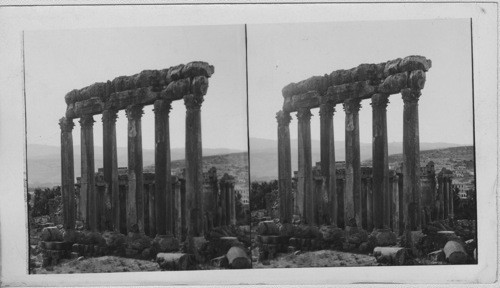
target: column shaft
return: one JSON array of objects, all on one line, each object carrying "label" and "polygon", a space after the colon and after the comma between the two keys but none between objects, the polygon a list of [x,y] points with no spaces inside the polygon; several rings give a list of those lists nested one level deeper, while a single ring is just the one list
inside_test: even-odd
[{"label": "column shaft", "polygon": [[107,228],[116,231],[120,231],[120,208],[119,189],[118,168],[117,159],[116,126],[117,112],[112,110],[105,110],[102,117],[103,125],[103,168],[104,180],[106,189],[105,193],[106,211],[106,216]]},{"label": "column shaft", "polygon": [[402,89],[402,96],[404,101],[403,124],[403,170],[404,184],[403,191],[405,231],[413,231],[421,229],[421,206],[420,183],[420,169],[419,146],[418,99],[421,91],[408,89]]},{"label": "column shaft", "polygon": [[[337,225],[337,215],[336,217],[337,209],[336,184],[335,161],[335,147],[334,140],[333,117],[333,113],[335,112],[335,108],[329,103],[322,103],[320,106],[320,133],[321,173],[323,181],[322,187],[327,190],[321,192],[326,195],[328,200],[327,205],[321,205],[327,208],[323,216],[329,225],[330,224]],[[323,197],[319,198],[323,200]]]},{"label": "column shaft", "polygon": [[154,102],[155,124],[155,205],[151,206],[155,208],[156,224],[156,232],[161,235],[165,235],[170,233],[174,233],[174,215],[173,206],[174,202],[171,179],[171,160],[170,151],[169,128],[169,112],[171,108],[171,103],[164,100],[158,100]]},{"label": "column shaft", "polygon": [[452,178],[448,178],[448,182],[450,194],[450,216],[449,216],[452,220],[454,217],[454,205],[453,201],[454,197],[454,192],[452,184]]},{"label": "column shaft", "polygon": [[92,115],[85,115],[80,118],[81,132],[81,193],[87,197],[87,210],[88,226],[90,230],[94,231],[98,230],[100,221],[98,218],[99,213],[98,208],[97,193],[95,184],[94,165],[94,152],[93,129],[93,125],[94,121]]},{"label": "column shaft", "polygon": [[384,94],[376,94],[372,96],[373,120],[373,176],[374,206],[374,228],[378,229],[389,228],[390,224],[390,202],[391,198],[389,194],[389,174],[388,151],[387,124],[386,108],[388,103],[388,95]]},{"label": "column shaft", "polygon": [[315,198],[313,192],[312,165],[311,142],[310,119],[312,115],[309,109],[300,108],[297,114],[298,122],[298,174],[297,205],[298,203],[300,213],[306,224],[314,224],[314,204]]},{"label": "column shaft", "polygon": [[392,224],[392,228],[393,232],[397,235],[399,234],[399,229],[400,225],[399,221],[400,217],[399,204],[399,178],[398,176],[395,172],[394,175],[391,182],[390,182],[392,186],[392,201],[391,210]]},{"label": "column shaft", "polygon": [[362,222],[361,219],[362,215],[361,208],[361,192],[360,188],[361,178],[359,133],[359,117],[360,101],[356,99],[349,99],[344,102],[344,109],[346,113],[345,132],[345,141],[346,155],[345,160],[346,164],[345,169],[345,181],[344,204],[345,214],[344,216],[345,226],[361,226]]},{"label": "column shaft", "polygon": [[128,120],[128,180],[127,203],[127,226],[128,232],[137,232],[144,233],[144,198],[143,175],[142,139],[141,118],[143,113],[142,106],[133,105],[127,108],[126,112]]},{"label": "column shaft", "polygon": [[[73,147],[72,130],[74,126],[72,119],[68,119],[64,117],[60,119],[59,123],[61,130],[61,177],[63,213],[63,225],[65,229],[75,229],[75,195],[74,191],[75,187],[74,182],[74,164]],[[84,206],[86,202],[86,197],[85,199],[81,196],[80,201]],[[82,217],[87,217],[86,210],[82,208]],[[79,195],[82,195],[81,191]]]},{"label": "column shaft", "polygon": [[186,204],[188,209],[186,209],[186,221],[188,232],[188,236],[194,237],[203,235],[203,217],[204,213],[201,198],[203,186],[202,155],[201,115],[200,110],[203,100],[203,96],[190,94],[183,97],[187,109],[186,114],[186,142],[185,146],[186,178]]},{"label": "column shaft", "polygon": [[279,181],[278,185],[280,202],[280,219],[281,223],[291,223],[293,212],[292,182],[291,159],[290,136],[289,125],[291,119],[290,114],[279,111],[276,117],[278,121],[278,173]]},{"label": "column shaft", "polygon": [[442,220],[445,219],[444,214],[444,198],[443,179],[441,172],[437,177],[438,179],[438,220]]}]

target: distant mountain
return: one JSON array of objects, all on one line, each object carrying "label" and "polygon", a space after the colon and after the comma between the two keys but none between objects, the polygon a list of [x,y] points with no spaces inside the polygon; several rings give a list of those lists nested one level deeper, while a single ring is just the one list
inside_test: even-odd
[{"label": "distant mountain", "polygon": [[[51,187],[56,185],[60,185],[61,174],[60,157],[60,147],[54,146],[34,144],[30,144],[27,148],[28,168],[27,174],[29,187]],[[204,148],[202,154],[208,156],[243,152],[240,150],[222,148]],[[75,176],[79,177],[81,173],[81,160],[80,146],[74,145]],[[123,147],[117,147],[118,163],[118,167],[127,167],[127,148]],[[103,166],[102,162],[103,156],[103,148],[99,146],[94,146],[95,160],[95,170]],[[143,149],[143,161],[145,167],[154,163],[154,149]],[[185,152],[184,148],[173,148],[171,151],[171,157],[172,161],[183,159],[185,158]]]},{"label": "distant mountain", "polygon": [[[277,141],[275,140],[256,138],[250,138],[250,172],[252,181],[266,181],[276,179],[278,174],[277,161]],[[420,147],[421,151],[435,149],[464,146],[460,144],[444,143],[441,142],[435,143],[420,142]],[[361,161],[365,161],[372,158],[372,143],[360,143],[360,151]],[[345,161],[345,145],[343,141],[335,141],[335,151],[336,161]],[[292,170],[296,172],[298,160],[297,151],[298,144],[297,139],[291,139],[291,146]],[[320,141],[312,139],[311,143],[312,157],[313,162],[320,162]],[[398,154],[402,153],[402,142],[392,142],[388,144],[388,150],[389,154]]]}]

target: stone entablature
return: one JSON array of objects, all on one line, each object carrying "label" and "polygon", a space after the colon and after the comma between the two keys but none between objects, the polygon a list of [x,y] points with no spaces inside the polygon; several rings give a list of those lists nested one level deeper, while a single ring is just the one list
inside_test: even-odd
[{"label": "stone entablature", "polygon": [[432,65],[431,61],[422,56],[409,56],[402,59],[400,58],[377,64],[362,64],[354,68],[347,70],[337,70],[323,76],[314,76],[305,80],[295,83],[291,83],[283,88],[282,93],[284,98],[283,111],[288,113],[297,111],[301,108],[318,108],[322,102],[327,102],[333,105],[342,103],[346,100],[352,98],[367,99],[378,93],[387,94],[395,94],[399,93],[406,88],[420,90],[424,88],[425,80],[425,73],[430,69]]},{"label": "stone entablature", "polygon": [[183,65],[179,65],[165,69],[159,70],[145,70],[137,74],[130,76],[121,76],[109,81],[96,83],[81,89],[75,89],[66,94],[65,99],[67,105],[66,118],[77,118],[83,115],[91,115],[100,114],[107,110],[122,110],[131,105],[152,105],[157,100],[173,101],[182,99],[186,95],[192,94],[199,95],[205,95],[208,87],[208,79],[214,72],[214,67],[205,62],[197,61]]}]

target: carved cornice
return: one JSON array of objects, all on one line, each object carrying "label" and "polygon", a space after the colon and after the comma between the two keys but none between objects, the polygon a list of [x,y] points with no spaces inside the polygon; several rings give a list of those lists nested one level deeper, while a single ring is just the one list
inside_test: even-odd
[{"label": "carved cornice", "polygon": [[417,103],[418,103],[419,97],[421,96],[421,92],[420,90],[408,89],[404,89],[401,91],[403,102],[404,100],[404,104]]},{"label": "carved cornice", "polygon": [[282,111],[280,111],[276,113],[276,117],[279,126],[288,126],[290,123],[292,118],[289,113],[286,113]]},{"label": "carved cornice", "polygon": [[350,114],[357,113],[361,107],[360,100],[355,98],[353,99],[347,99],[343,104],[343,108],[346,114]]},{"label": "carved cornice", "polygon": [[102,122],[105,123],[116,123],[117,117],[118,119],[117,111],[115,110],[104,110],[102,116]]},{"label": "carved cornice", "polygon": [[385,110],[389,102],[389,96],[390,95],[386,94],[376,93],[378,94],[374,94],[371,98],[372,101],[371,104],[374,109],[383,109]]},{"label": "carved cornice", "polygon": [[141,118],[144,113],[143,110],[143,106],[141,105],[130,105],[126,110],[126,115],[129,120],[137,120]]},{"label": "carved cornice", "polygon": [[81,127],[84,128],[89,128],[93,127],[93,123],[95,122],[92,115],[85,115],[81,117],[79,121]]},{"label": "carved cornice", "polygon": [[202,104],[204,100],[204,97],[200,94],[188,94],[183,97],[184,99],[184,103],[187,109],[190,110],[200,110]]},{"label": "carved cornice", "polygon": [[167,115],[169,114],[172,107],[171,105],[171,101],[163,100],[158,100],[154,102],[154,106],[153,110],[156,116],[157,115],[161,115],[159,114],[164,113]]},{"label": "carved cornice", "polygon": [[312,114],[308,108],[300,108],[297,113],[297,118],[300,122],[305,121],[309,121],[312,115]]},{"label": "carved cornice", "polygon": [[321,103],[320,105],[319,114],[321,118],[325,117],[330,118],[332,118],[335,111],[335,105],[331,103],[327,102],[325,103]]},{"label": "carved cornice", "polygon": [[73,120],[71,119],[65,118],[67,117],[63,117],[59,120],[59,124],[62,132],[71,132],[74,126]]}]

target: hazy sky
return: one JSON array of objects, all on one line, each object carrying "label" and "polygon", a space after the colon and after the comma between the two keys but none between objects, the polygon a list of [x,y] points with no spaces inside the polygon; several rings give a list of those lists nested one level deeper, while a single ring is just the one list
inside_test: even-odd
[{"label": "hazy sky", "polygon": [[[209,88],[202,107],[202,147],[213,148],[219,147],[247,150],[245,39],[244,25],[175,27],[74,30],[42,31],[25,31],[25,60],[28,143],[44,144],[60,146],[60,131],[58,120],[64,115],[66,108],[64,97],[67,92],[85,87],[96,82],[104,82],[122,75],[132,75],[146,69],[160,69],[197,60],[205,61],[215,66],[215,72],[210,79]],[[174,102],[170,115],[171,148],[185,147],[185,108],[183,100]],[[143,133],[143,148],[154,149],[154,114],[151,105],[145,107],[142,121]],[[127,147],[127,120],[123,109],[119,114],[117,124],[117,146]],[[102,146],[102,128],[101,115],[95,115],[94,120],[94,142],[96,146]],[[74,145],[80,145],[80,126],[76,120],[73,132]]]},{"label": "hazy sky", "polygon": [[[349,69],[363,63],[377,63],[410,55],[422,55],[432,60],[432,67],[427,74],[427,81],[419,102],[421,142],[441,142],[472,144],[472,103],[470,25],[468,19],[449,20],[272,24],[247,25],[250,137],[276,139],[276,126],[275,114],[283,104],[281,89],[290,82],[296,82],[315,75],[323,75],[337,69]],[[37,31],[25,31],[26,98],[28,127],[28,143],[59,145],[61,135],[57,120],[64,115],[66,107],[64,96],[67,92],[123,75],[132,75],[146,69],[161,69],[199,59],[216,66],[202,108],[202,124],[203,146],[209,148],[229,148],[247,150],[245,55],[245,31],[242,25],[225,26],[155,27],[112,29]],[[402,120],[403,102],[400,95],[391,95],[388,110],[388,141],[402,141]],[[183,101],[176,101],[171,112],[171,147],[184,147],[185,135],[185,109]],[[371,142],[372,128],[370,100],[364,100],[360,112],[360,137],[362,142]],[[154,145],[154,114],[151,106],[146,106],[143,118],[143,147],[152,149]],[[344,110],[338,104],[334,120],[335,140],[344,140]],[[126,148],[126,116],[121,110],[117,124],[117,145]],[[102,128],[101,115],[96,115],[94,127],[95,146],[102,146]],[[312,139],[320,139],[318,109],[312,109]],[[75,120],[74,139],[75,146],[80,143],[79,123]],[[297,138],[296,118],[293,112],[290,137]]]},{"label": "hazy sky", "polygon": [[[281,91],[284,86],[292,82],[297,82],[316,75],[323,75],[339,69],[350,69],[362,63],[378,63],[411,55],[422,55],[432,60],[432,67],[427,74],[427,80],[419,102],[420,142],[443,142],[465,144],[473,144],[470,24],[469,19],[450,20],[362,22],[357,22],[263,25],[248,25],[249,108],[250,112],[250,137],[277,139],[277,124],[274,114],[282,108],[283,100]],[[390,96],[388,108],[388,141],[402,142],[402,125],[403,103],[400,93]],[[372,115],[371,100],[363,100],[360,112],[360,141],[370,143],[372,138]],[[342,105],[337,105],[334,118],[335,140],[344,140],[344,113]],[[319,109],[312,109],[311,134],[313,139],[320,139],[319,122]],[[296,113],[292,113],[292,120],[290,128],[292,139],[297,137]]]}]

